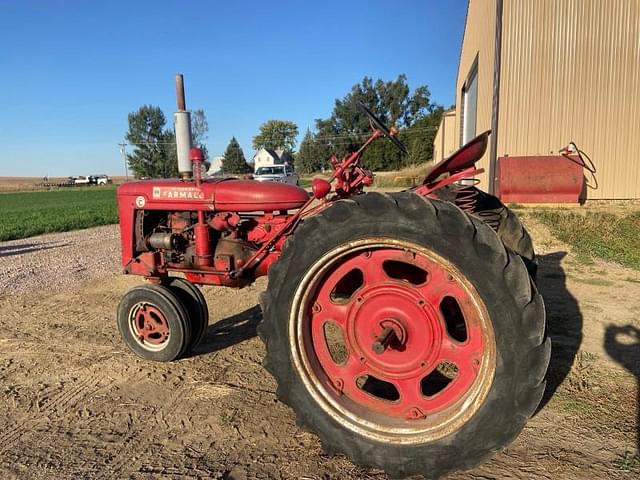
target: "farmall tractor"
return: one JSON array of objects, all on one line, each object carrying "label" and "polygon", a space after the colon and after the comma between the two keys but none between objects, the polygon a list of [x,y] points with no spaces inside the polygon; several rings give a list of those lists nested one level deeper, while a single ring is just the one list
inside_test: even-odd
[{"label": "farmall tractor", "polygon": [[[513,441],[537,407],[545,387],[544,378],[550,356],[550,340],[546,337],[544,304],[533,282],[536,264],[530,238],[518,219],[496,198],[459,182],[482,172],[474,166],[486,150],[489,131],[481,135],[429,171],[421,185],[400,193],[364,193],[374,176],[360,165],[361,154],[371,143],[386,138],[404,151],[395,128],[388,129],[374,114],[364,109],[371,122],[372,133],[360,149],[340,160],[334,159],[331,179],[313,179],[311,193],[292,185],[230,178],[201,179],[202,151],[186,148],[178,143],[181,179],[136,181],[121,185],[118,194],[124,273],[144,276],[147,282],[126,292],[118,308],[117,323],[124,342],[136,354],[151,361],[171,361],[188,354],[202,339],[208,323],[208,308],[197,284],[241,288],[268,274],[268,287],[261,299],[263,319],[258,331],[267,348],[264,366],[278,380],[277,397],[294,409],[299,425],[317,435],[327,453],[342,453],[360,465],[382,468],[392,477],[419,475],[432,478],[477,465]],[[185,115],[183,92],[179,94],[176,133],[189,130],[179,119]]]}]

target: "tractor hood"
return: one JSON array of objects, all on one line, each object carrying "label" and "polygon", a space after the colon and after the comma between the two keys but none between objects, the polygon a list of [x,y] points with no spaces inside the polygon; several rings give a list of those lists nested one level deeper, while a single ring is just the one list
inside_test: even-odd
[{"label": "tractor hood", "polygon": [[300,208],[309,198],[309,194],[302,188],[288,184],[230,178],[226,179],[211,179],[204,181],[197,187],[194,182],[186,182],[176,179],[157,179],[129,182],[121,185],[118,189],[118,197],[119,203],[127,198],[135,202],[136,207],[142,209],[182,209],[186,210],[206,206],[207,210],[241,212],[287,210]]}]

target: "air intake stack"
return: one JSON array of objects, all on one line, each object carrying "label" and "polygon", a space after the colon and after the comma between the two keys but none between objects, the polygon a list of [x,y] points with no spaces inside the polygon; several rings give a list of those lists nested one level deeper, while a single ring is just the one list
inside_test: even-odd
[{"label": "air intake stack", "polygon": [[176,88],[177,110],[174,114],[174,124],[177,154],[178,170],[180,177],[184,180],[190,180],[192,177],[192,165],[189,154],[192,144],[190,113],[186,109],[183,74],[176,74]]}]

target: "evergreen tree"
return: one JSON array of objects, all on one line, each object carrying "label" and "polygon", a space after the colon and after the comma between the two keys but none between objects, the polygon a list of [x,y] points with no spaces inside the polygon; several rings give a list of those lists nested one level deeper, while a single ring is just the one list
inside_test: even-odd
[{"label": "evergreen tree", "polygon": [[252,171],[250,166],[247,163],[243,152],[235,137],[232,138],[226,148],[222,162],[222,171],[226,174],[237,174],[248,173]]},{"label": "evergreen tree", "polygon": [[296,169],[302,173],[312,173],[320,170],[325,162],[326,158],[321,158],[321,153],[318,147],[315,139],[313,133],[307,130],[301,143],[299,151],[296,156]]}]

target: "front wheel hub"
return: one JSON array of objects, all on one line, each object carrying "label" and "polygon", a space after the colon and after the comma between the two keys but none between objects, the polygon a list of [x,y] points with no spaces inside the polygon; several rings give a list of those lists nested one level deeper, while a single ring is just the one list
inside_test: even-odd
[{"label": "front wheel hub", "polygon": [[145,348],[151,350],[157,350],[163,348],[168,339],[170,332],[168,321],[165,315],[160,309],[155,306],[145,302],[140,302],[132,308],[129,314],[129,326],[134,337]]}]

